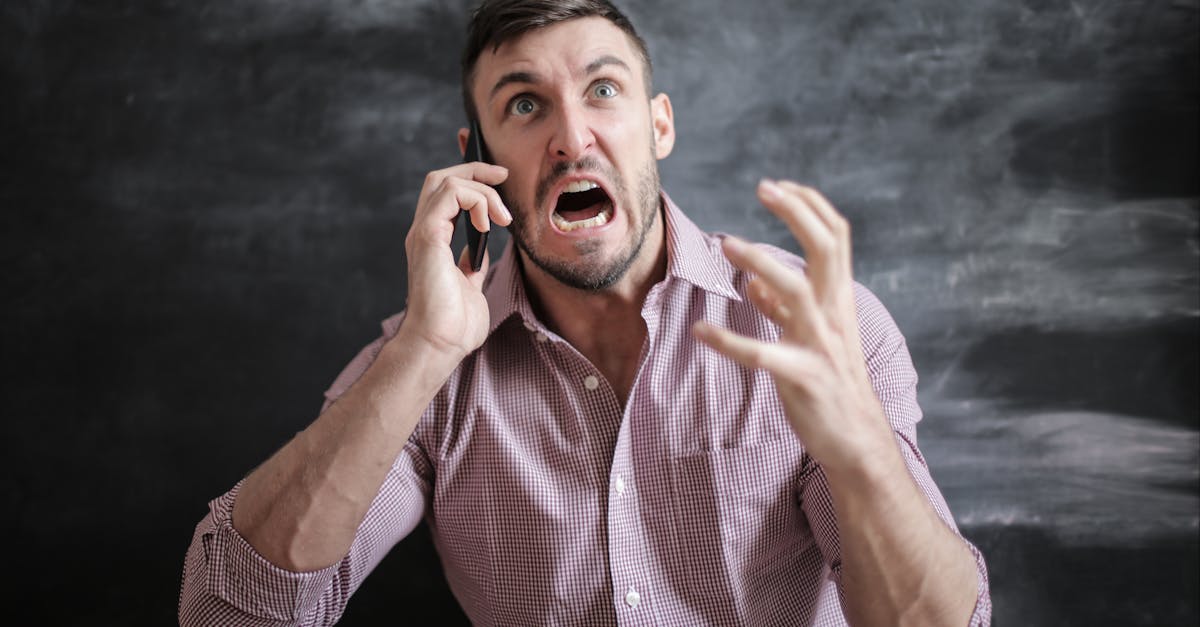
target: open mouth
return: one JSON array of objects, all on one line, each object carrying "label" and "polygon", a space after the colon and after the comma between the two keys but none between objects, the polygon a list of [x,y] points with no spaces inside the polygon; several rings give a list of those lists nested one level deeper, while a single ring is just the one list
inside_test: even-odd
[{"label": "open mouth", "polygon": [[559,195],[552,216],[553,223],[560,231],[567,232],[579,229],[602,226],[612,218],[613,204],[606,192],[593,181],[582,180],[569,183]]}]

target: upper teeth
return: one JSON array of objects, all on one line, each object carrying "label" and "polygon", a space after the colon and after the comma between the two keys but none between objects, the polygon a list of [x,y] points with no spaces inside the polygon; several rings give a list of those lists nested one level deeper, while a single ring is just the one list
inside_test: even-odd
[{"label": "upper teeth", "polygon": [[571,183],[565,186],[562,193],[575,193],[582,192],[597,188],[598,186],[595,182],[586,180],[579,180]]}]

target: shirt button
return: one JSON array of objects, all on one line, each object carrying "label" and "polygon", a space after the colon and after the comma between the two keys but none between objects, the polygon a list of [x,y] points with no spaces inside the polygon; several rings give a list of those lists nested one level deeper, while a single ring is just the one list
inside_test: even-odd
[{"label": "shirt button", "polygon": [[537,332],[535,337],[538,342],[545,342],[549,339],[548,338],[545,334],[541,332]]},{"label": "shirt button", "polygon": [[625,490],[626,485],[624,479],[621,477],[617,477],[615,483],[615,489],[618,494],[623,494]]},{"label": "shirt button", "polygon": [[589,375],[583,381],[584,385],[587,390],[596,390],[599,386],[599,380],[594,375]]},{"label": "shirt button", "polygon": [[625,596],[625,602],[632,608],[636,608],[640,602],[641,598],[638,592],[631,587]]}]

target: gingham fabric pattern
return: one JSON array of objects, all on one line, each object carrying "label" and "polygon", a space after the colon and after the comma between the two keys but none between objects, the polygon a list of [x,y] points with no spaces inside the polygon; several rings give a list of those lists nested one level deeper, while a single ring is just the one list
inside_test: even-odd
[{"label": "gingham fabric pattern", "polygon": [[[769,374],[742,368],[691,338],[690,327],[699,318],[773,342],[779,333],[744,297],[747,280],[720,253],[721,236],[702,233],[664,194],[668,244],[668,277],[650,290],[642,311],[648,332],[640,369],[624,408],[598,369],[533,315],[511,246],[491,270],[484,288],[492,316],[489,340],[457,368],[425,413],[378,494],[347,557],[316,573],[291,573],[269,564],[231,527],[230,514],[239,487],[212,501],[187,554],[180,604],[181,623],[211,625],[328,625],[339,619],[352,593],[380,560],[424,518],[431,527],[450,586],[470,619],[480,625],[843,625],[837,523],[825,478],[788,426]],[[868,369],[912,476],[948,527],[957,529],[917,447],[917,379],[903,337],[879,300],[856,284],[857,307]],[[362,350],[326,393],[328,407],[359,378],[400,325],[402,314],[383,322],[383,337]],[[970,625],[990,625],[991,606],[984,558],[970,544],[978,566],[978,599]],[[801,259],[773,247],[772,253],[799,269]],[[405,623],[406,608],[396,607],[396,624]]]}]

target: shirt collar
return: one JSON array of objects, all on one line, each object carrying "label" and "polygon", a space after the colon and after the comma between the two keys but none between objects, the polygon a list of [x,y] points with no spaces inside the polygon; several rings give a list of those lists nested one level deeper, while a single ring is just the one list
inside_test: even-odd
[{"label": "shirt collar", "polygon": [[732,285],[732,269],[721,250],[720,239],[706,234],[680,210],[664,191],[662,197],[665,210],[667,232],[668,278],[680,279],[715,295],[736,301],[742,300]]},{"label": "shirt collar", "polygon": [[[720,240],[705,233],[681,211],[666,193],[661,192],[664,210],[668,263],[666,281],[679,279],[711,293],[735,301],[742,300],[732,285],[730,266],[720,249]],[[500,258],[492,268],[484,283],[483,292],[488,303],[490,315],[489,335],[514,314],[519,316],[527,327],[536,322],[527,294],[514,243],[511,238]]]}]

